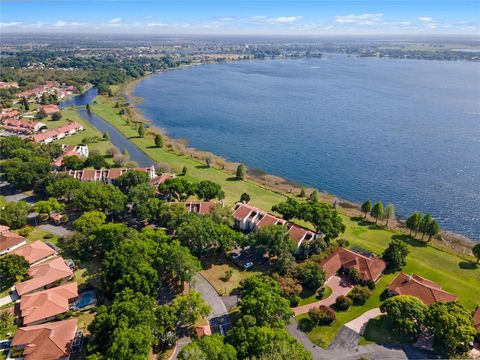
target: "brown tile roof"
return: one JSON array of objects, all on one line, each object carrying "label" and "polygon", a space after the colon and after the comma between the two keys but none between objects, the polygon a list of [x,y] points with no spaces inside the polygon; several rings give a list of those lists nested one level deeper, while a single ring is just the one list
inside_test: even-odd
[{"label": "brown tile roof", "polygon": [[67,312],[69,309],[69,301],[78,297],[78,292],[77,283],[75,282],[27,295],[22,296],[20,304],[20,314],[23,319],[23,324],[27,325],[31,323]]},{"label": "brown tile roof", "polygon": [[30,267],[28,274],[32,278],[16,285],[17,293],[21,296],[53,283],[58,280],[70,278],[73,274],[73,273],[62,257],[59,257],[44,263],[43,263]]},{"label": "brown tile roof", "polygon": [[22,357],[26,360],[55,360],[69,357],[71,344],[74,338],[77,327],[77,318],[67,320],[19,328],[16,333],[12,341],[11,346],[25,346]]},{"label": "brown tile roof", "polygon": [[217,205],[221,205],[220,203],[204,201],[198,201],[194,202],[185,202],[185,206],[187,211],[190,212],[197,213],[201,215],[205,215],[210,213],[213,208]]},{"label": "brown tile roof", "polygon": [[473,315],[473,319],[474,325],[475,328],[480,331],[480,304],[476,309]]},{"label": "brown tile roof", "polygon": [[429,305],[439,301],[455,301],[458,297],[443,290],[440,285],[415,274],[411,276],[401,272],[388,286],[388,290],[399,295],[409,295],[418,297],[421,300],[427,305]]},{"label": "brown tile roof", "polygon": [[279,219],[276,217],[270,214],[265,214],[257,223],[257,227],[259,228],[264,227],[269,225],[273,225],[278,223]]},{"label": "brown tile roof", "polygon": [[30,244],[28,244],[12,251],[11,253],[22,256],[31,264],[33,264],[43,259],[56,255],[56,251],[49,246],[42,242],[43,241],[38,240]]},{"label": "brown tile roof", "polygon": [[256,210],[255,209],[245,204],[237,204],[237,206],[235,207],[233,215],[235,219],[240,220],[242,220],[248,217],[252,211]]},{"label": "brown tile roof", "polygon": [[382,260],[376,257],[371,258],[367,257],[345,248],[339,247],[322,262],[322,266],[328,278],[333,275],[342,267],[350,269],[353,268],[357,270],[363,280],[369,280],[376,281],[386,268],[386,263]]},{"label": "brown tile roof", "polygon": [[26,241],[26,238],[8,230],[5,230],[0,233],[0,252],[6,251],[8,249],[14,246]]}]

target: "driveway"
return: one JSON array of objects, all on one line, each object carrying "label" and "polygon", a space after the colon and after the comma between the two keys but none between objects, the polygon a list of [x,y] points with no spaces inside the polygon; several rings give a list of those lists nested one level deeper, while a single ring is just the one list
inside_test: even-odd
[{"label": "driveway", "polygon": [[310,309],[318,307],[321,305],[329,306],[335,303],[337,297],[342,295],[346,295],[354,287],[346,278],[342,278],[338,276],[332,276],[326,283],[332,290],[331,295],[325,299],[321,300],[317,302],[297,307],[292,309],[296,316],[297,315],[307,313]]},{"label": "driveway", "polygon": [[2,298],[0,298],[0,307],[1,307],[16,301],[19,299],[18,295],[16,291],[13,291],[8,295]]},{"label": "driveway", "polygon": [[363,335],[366,325],[370,319],[374,318],[381,315],[381,312],[379,308],[375,308],[366,312],[360,316],[346,324],[344,326],[352,330],[361,335]]},{"label": "driveway", "polygon": [[69,230],[62,226],[58,226],[50,224],[45,224],[37,226],[42,229],[52,233],[56,235],[63,236],[61,237],[72,234],[72,231]]}]

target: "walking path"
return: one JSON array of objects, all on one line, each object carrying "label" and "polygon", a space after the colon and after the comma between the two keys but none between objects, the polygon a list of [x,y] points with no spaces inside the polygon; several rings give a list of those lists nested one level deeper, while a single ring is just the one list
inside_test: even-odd
[{"label": "walking path", "polygon": [[345,278],[342,278],[338,276],[332,276],[326,283],[332,290],[331,295],[325,299],[309,304],[300,306],[292,309],[296,316],[297,315],[307,313],[310,309],[318,307],[321,305],[329,306],[335,303],[337,297],[342,295],[346,295],[353,287],[351,283]]},{"label": "walking path", "polygon": [[344,326],[350,329],[361,335],[362,335],[369,320],[378,316],[382,314],[379,308],[375,308],[366,312],[360,316],[344,325]]}]

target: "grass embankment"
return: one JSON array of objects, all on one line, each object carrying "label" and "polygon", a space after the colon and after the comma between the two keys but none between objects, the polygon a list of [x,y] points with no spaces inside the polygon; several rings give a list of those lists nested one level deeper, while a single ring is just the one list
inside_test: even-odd
[{"label": "grass embankment", "polygon": [[[359,246],[372,251],[378,254],[382,253],[392,239],[400,239],[408,244],[410,252],[404,271],[410,274],[415,273],[437,282],[442,285],[444,289],[459,296],[459,301],[470,310],[473,310],[480,300],[480,268],[460,255],[444,250],[437,249],[419,240],[413,240],[400,231],[390,230],[383,228],[357,218],[341,215],[346,227],[346,231],[344,237],[349,240],[351,245]],[[251,197],[253,205],[269,211],[273,205],[286,199],[286,195],[273,192],[253,182],[233,180],[231,173],[213,168],[206,168],[202,163],[166,150],[155,148],[151,138],[139,138],[136,129],[126,123],[113,106],[113,100],[102,96],[97,98],[97,103],[91,107],[94,112],[115,127],[155,161],[169,165],[175,172],[180,172],[183,166],[187,166],[188,170],[187,178],[198,181],[206,179],[219,183],[226,192],[226,204],[231,205],[238,200],[242,192],[247,192]],[[389,274],[382,277],[372,295],[364,306],[358,307],[352,307],[348,312],[339,312],[334,325],[314,328],[309,332],[310,338],[316,343],[323,346],[328,345],[342,326],[347,322],[359,316],[366,311],[378,307],[381,301],[380,295],[396,274]],[[307,316],[302,314],[299,319]]]}]

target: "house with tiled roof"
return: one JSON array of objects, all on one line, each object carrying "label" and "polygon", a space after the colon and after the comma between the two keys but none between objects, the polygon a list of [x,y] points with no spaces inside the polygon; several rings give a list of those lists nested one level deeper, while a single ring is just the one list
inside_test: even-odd
[{"label": "house with tiled roof", "polygon": [[89,150],[87,145],[68,145],[62,144],[62,147],[63,153],[53,161],[52,165],[56,168],[59,169],[63,167],[63,161],[64,157],[71,156],[76,156],[80,158],[84,158],[88,157],[89,153]]},{"label": "house with tiled roof", "polygon": [[321,265],[328,279],[334,275],[340,270],[348,270],[355,269],[359,274],[362,281],[377,281],[384,271],[386,267],[386,263],[378,257],[373,255],[369,257],[339,246],[334,252],[321,262]]},{"label": "house with tiled roof", "polygon": [[94,169],[72,170],[62,172],[58,172],[72,177],[81,181],[101,181],[105,183],[110,184],[117,178],[122,175],[130,171],[138,171],[147,173],[150,179],[153,179],[157,177],[154,166],[149,167],[141,168],[128,168]]},{"label": "house with tiled roof", "polygon": [[81,123],[71,122],[63,126],[57,128],[51,129],[45,131],[31,136],[30,139],[35,142],[48,144],[55,140],[58,140],[63,138],[74,134],[85,129]]},{"label": "house with tiled roof", "polygon": [[54,322],[31,326],[23,327],[18,329],[11,343],[11,347],[23,351],[22,356],[23,360],[60,360],[69,359],[70,355],[71,347],[73,341],[77,330],[77,319],[63,320],[65,321]]},{"label": "house with tiled roof", "polygon": [[0,256],[4,255],[22,246],[26,245],[27,242],[26,238],[16,233],[9,231],[9,226],[0,225]]},{"label": "house with tiled roof", "polygon": [[215,206],[223,206],[223,202],[198,201],[190,201],[184,203],[187,212],[192,213],[197,213],[201,215],[206,215],[210,213]]},{"label": "house with tiled roof", "polygon": [[30,244],[25,245],[10,252],[17,255],[22,256],[31,264],[29,265],[34,265],[56,256],[57,256],[57,252],[51,247],[46,244],[40,240],[38,240]]},{"label": "house with tiled roof", "polygon": [[233,210],[233,215],[235,223],[235,227],[243,231],[252,231],[270,225],[277,225],[286,226],[291,239],[299,248],[303,241],[313,240],[317,236],[314,232],[282,219],[274,215],[244,203],[237,203]]},{"label": "house with tiled roof", "polygon": [[427,306],[440,301],[455,301],[458,297],[443,290],[442,289],[441,285],[415,274],[409,275],[401,272],[389,285],[387,288],[389,295],[408,295],[417,297],[424,302]]},{"label": "house with tiled roof", "polygon": [[43,122],[24,120],[8,119],[3,121],[1,125],[0,123],[0,127],[6,131],[13,132],[17,134],[31,134],[39,131],[43,128],[46,128],[46,124],[42,123]]},{"label": "house with tiled roof", "polygon": [[473,321],[475,329],[479,331],[480,331],[480,305],[479,305],[474,312],[472,318],[473,316]]},{"label": "house with tiled roof", "polygon": [[78,290],[77,283],[74,282],[45,290],[22,296],[20,304],[20,315],[24,325],[35,325],[54,320],[57,315],[65,313],[69,311],[71,306],[78,298]]},{"label": "house with tiled roof", "polygon": [[57,105],[53,104],[47,104],[49,105],[44,105],[40,107],[43,111],[44,110],[47,115],[51,115],[59,111],[59,107]]},{"label": "house with tiled roof", "polygon": [[32,278],[16,285],[16,290],[19,296],[21,296],[37,291],[49,288],[60,282],[72,279],[73,273],[69,266],[67,265],[62,257],[59,257],[52,260],[32,266],[29,268],[28,275]]}]

